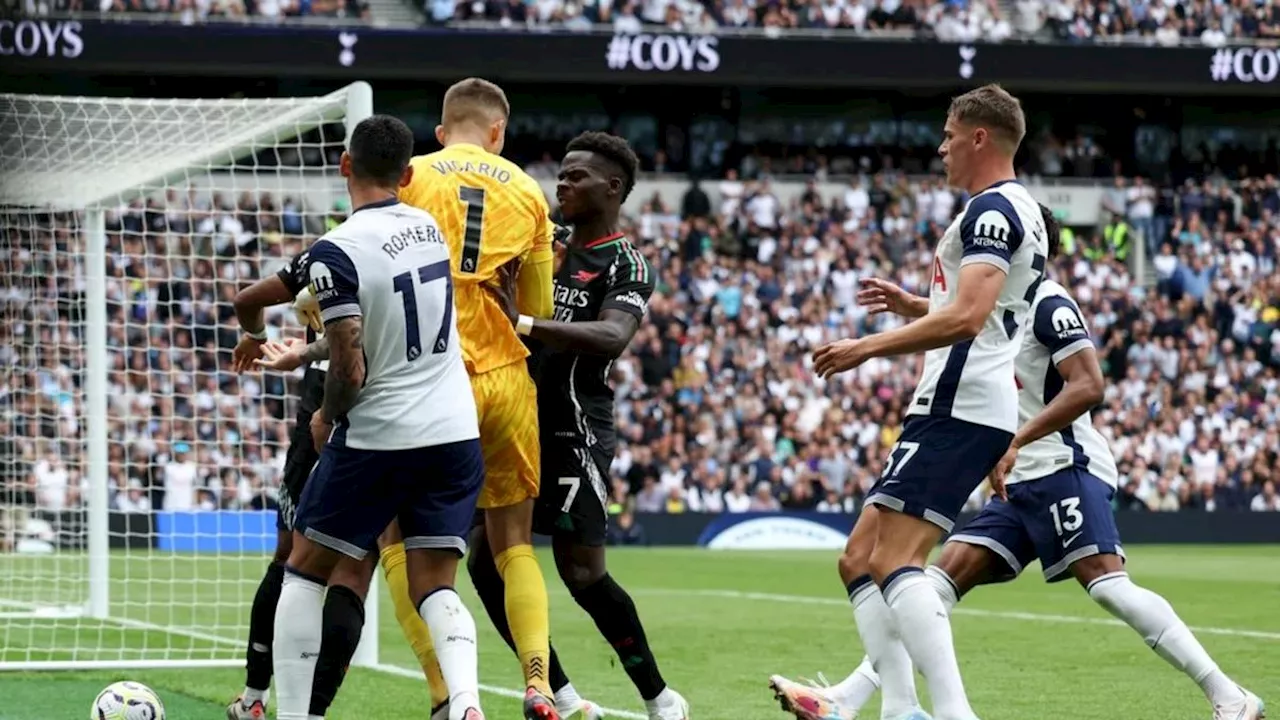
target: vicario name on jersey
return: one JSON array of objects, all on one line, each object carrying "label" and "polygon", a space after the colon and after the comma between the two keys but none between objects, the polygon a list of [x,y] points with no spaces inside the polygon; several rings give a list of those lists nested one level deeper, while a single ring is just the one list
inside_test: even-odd
[{"label": "vicario name on jersey", "polygon": [[[1031,331],[1025,334],[1016,362],[1016,375],[1019,387],[1018,406],[1020,423],[1026,423],[1041,412],[1062,390],[1064,383],[1057,364],[1094,345],[1077,305],[1064,288],[1053,280],[1045,280],[1038,288],[1031,310]],[[1118,475],[1116,465],[1105,439],[1094,427],[1090,413],[1086,412],[1061,431],[1050,434],[1020,449],[1015,466],[1007,482],[1023,482],[1048,476],[1070,466],[1078,467],[1115,488]]]},{"label": "vicario name on jersey", "polygon": [[342,318],[361,317],[366,380],[346,417],[335,419],[332,442],[359,449],[392,450],[419,448],[473,439],[479,435],[473,394],[459,344],[455,318],[449,250],[433,217],[424,211],[390,200],[358,208],[347,220],[316,242],[309,251],[307,276],[327,327]]},{"label": "vicario name on jersey", "polygon": [[907,414],[950,417],[1015,433],[1018,422],[1017,389],[1013,380],[1014,363],[1028,320],[1031,304],[1044,273],[1047,251],[1047,238],[1038,204],[1021,184],[1013,180],[999,183],[975,195],[948,228],[936,248],[929,301],[931,313],[956,302],[961,268],[977,262],[995,266],[1007,275],[994,310],[974,339],[926,352],[925,369]]}]

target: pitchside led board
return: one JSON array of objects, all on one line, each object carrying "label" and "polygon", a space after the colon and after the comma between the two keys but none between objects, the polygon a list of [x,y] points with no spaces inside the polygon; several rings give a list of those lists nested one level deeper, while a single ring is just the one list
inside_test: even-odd
[{"label": "pitchside led board", "polygon": [[845,547],[852,525],[852,517],[841,514],[807,513],[730,513],[713,517],[698,539],[698,545],[714,550],[839,550]]},{"label": "pitchside led board", "polygon": [[442,80],[475,74],[498,81],[681,84],[754,87],[953,88],[998,81],[1015,90],[1079,91],[1154,94],[1276,94],[1280,87],[1280,52],[1270,47],[1211,48],[1202,46],[1078,45],[1043,43],[964,44],[865,39],[852,42],[814,35],[771,38],[761,35],[721,36],[689,33],[635,34],[559,32],[519,33],[423,28],[413,30],[215,23],[190,26],[96,20],[0,20],[0,53],[7,72],[134,73],[145,75],[279,77],[283,75],[332,78]]}]

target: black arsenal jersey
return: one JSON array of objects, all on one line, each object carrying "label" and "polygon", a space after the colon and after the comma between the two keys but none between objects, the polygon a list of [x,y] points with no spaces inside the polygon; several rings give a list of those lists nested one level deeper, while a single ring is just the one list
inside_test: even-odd
[{"label": "black arsenal jersey", "polygon": [[[317,361],[307,367],[298,389],[300,404],[298,409],[300,414],[310,415],[320,408],[323,400],[323,390],[328,361]],[[309,283],[307,267],[308,251],[303,251],[294,257],[287,266],[281,269],[277,274],[291,294],[296,297]],[[317,334],[309,325],[306,329],[306,339],[309,344],[316,342]]]},{"label": "black arsenal jersey", "polygon": [[[613,361],[603,357],[549,349],[534,341],[531,367],[538,386],[539,421],[544,446],[552,440],[589,446],[599,445],[611,455],[616,445],[614,393],[607,376]],[[626,237],[619,232],[579,247],[569,247],[554,280],[554,321],[579,322],[598,320],[604,310],[619,310],[631,314],[642,321],[655,284],[651,267]]]}]

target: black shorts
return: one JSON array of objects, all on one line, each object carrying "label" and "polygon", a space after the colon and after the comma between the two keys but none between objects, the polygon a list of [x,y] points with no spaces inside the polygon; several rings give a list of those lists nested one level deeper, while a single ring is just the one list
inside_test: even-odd
[{"label": "black shorts", "polygon": [[313,414],[320,406],[323,396],[324,372],[308,369],[300,387],[300,401],[299,408],[290,437],[278,500],[277,529],[281,531],[292,531],[297,507],[308,479],[319,458],[319,452],[314,448],[310,427]]},{"label": "black shorts", "polygon": [[606,542],[608,526],[608,506],[610,467],[613,456],[598,444],[590,447],[553,441],[542,445],[541,480],[540,494],[535,503],[533,527],[535,533],[567,539],[576,544],[601,547]]}]

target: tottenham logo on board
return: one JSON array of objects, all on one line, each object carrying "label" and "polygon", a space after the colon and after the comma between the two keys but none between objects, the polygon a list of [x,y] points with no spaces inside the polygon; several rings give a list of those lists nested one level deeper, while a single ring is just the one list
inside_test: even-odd
[{"label": "tottenham logo on board", "polygon": [[339,63],[346,67],[351,67],[355,61],[354,47],[358,41],[358,35],[354,33],[344,32],[340,32],[338,38],[341,49],[339,55]]},{"label": "tottenham logo on board", "polygon": [[973,61],[976,57],[977,51],[974,46],[963,45],[958,48],[958,50],[961,61],[959,68],[959,73],[960,77],[967,79],[971,78],[974,73],[974,68]]}]

